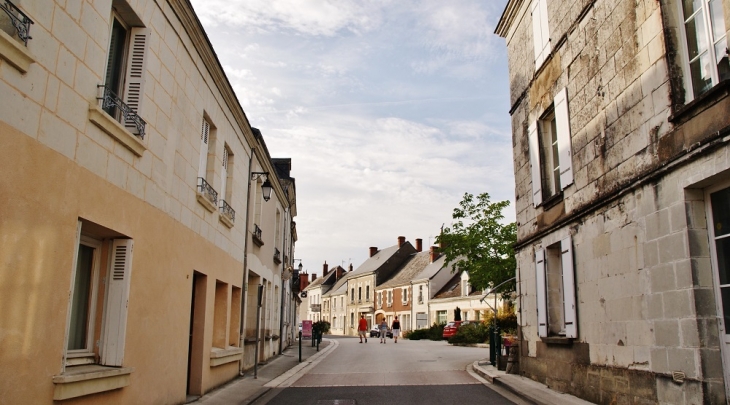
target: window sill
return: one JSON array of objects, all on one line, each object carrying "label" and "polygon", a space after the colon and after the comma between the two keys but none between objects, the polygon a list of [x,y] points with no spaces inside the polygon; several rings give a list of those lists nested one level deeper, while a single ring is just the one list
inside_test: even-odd
[{"label": "window sill", "polygon": [[219,215],[219,219],[223,224],[229,228],[231,228],[234,226],[234,222],[226,215],[221,213]]},{"label": "window sill", "polygon": [[52,380],[55,385],[53,400],[63,400],[122,388],[130,384],[130,375],[134,370],[134,368],[126,367],[122,368],[108,367],[97,365],[83,365],[85,366],[68,367],[65,372],[59,375],[53,376]]},{"label": "window sill", "polygon": [[212,213],[216,211],[216,206],[210,200],[207,196],[207,195],[200,192],[201,191],[196,191],[196,197],[198,202],[207,210]]},{"label": "window sill", "polygon": [[243,349],[238,347],[229,346],[225,349],[217,348],[212,348],[210,355],[210,367],[215,367],[220,365],[229,363],[239,361],[243,358]]},{"label": "window sill", "polygon": [[35,63],[35,57],[28,51],[26,47],[22,45],[5,32],[0,29],[0,57],[6,61],[24,75],[29,69],[30,64]]},{"label": "window sill", "polygon": [[89,104],[89,120],[106,133],[115,139],[140,158],[147,149],[143,142],[127,130],[121,124],[115,120],[97,105],[93,104]]},{"label": "window sill", "polygon": [[544,199],[541,204],[538,205],[538,207],[542,207],[544,211],[545,210],[548,210],[559,203],[559,202],[563,200],[563,192],[561,191],[549,197]]},{"label": "window sill", "polygon": [[542,342],[543,342],[550,345],[550,344],[555,345],[572,345],[574,340],[574,338],[569,338],[563,337],[556,336],[552,337],[541,337]]}]

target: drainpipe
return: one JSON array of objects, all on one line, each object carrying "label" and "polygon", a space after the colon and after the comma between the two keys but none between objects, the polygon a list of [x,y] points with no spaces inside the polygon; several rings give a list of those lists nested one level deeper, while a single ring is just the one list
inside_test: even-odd
[{"label": "drainpipe", "polygon": [[[247,281],[248,277],[247,260],[248,248],[249,228],[250,206],[251,173],[252,161],[255,152],[255,148],[251,148],[251,154],[249,158],[249,163],[247,173],[247,192],[244,237],[244,244],[243,273],[243,278],[242,282],[243,294],[241,301],[240,318],[239,347],[245,350],[245,332],[244,328],[245,314],[245,310],[248,294],[248,286]],[[244,366],[245,352],[239,363],[239,375],[244,376]],[[259,361],[255,358],[255,364]]]}]

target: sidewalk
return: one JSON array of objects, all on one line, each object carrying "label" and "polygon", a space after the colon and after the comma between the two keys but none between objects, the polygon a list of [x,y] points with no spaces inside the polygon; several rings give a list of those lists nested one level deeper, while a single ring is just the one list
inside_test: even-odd
[{"label": "sidewalk", "polygon": [[592,403],[571,395],[555,391],[542,384],[527,378],[511,374],[507,374],[503,371],[499,371],[487,361],[475,361],[472,366],[475,372],[493,384],[505,388],[518,396],[535,404],[540,405],[586,405]]},{"label": "sidewalk", "polygon": [[311,346],[311,341],[307,339],[302,341],[302,362],[299,364],[299,350],[298,341],[278,355],[270,359],[267,364],[258,366],[257,374],[258,378],[254,379],[254,373],[253,369],[246,372],[244,376],[236,379],[204,395],[190,404],[197,405],[246,405],[253,402],[273,388],[265,385],[275,385],[268,384],[279,377],[286,378],[293,376],[300,370],[309,365],[320,356],[327,352],[335,346],[327,339],[323,339],[319,347],[319,353],[316,348]]}]

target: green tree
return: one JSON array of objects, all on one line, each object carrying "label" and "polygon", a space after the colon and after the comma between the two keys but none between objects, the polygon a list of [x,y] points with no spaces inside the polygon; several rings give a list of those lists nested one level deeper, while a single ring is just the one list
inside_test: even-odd
[{"label": "green tree", "polygon": [[[459,207],[454,209],[452,217],[455,222],[449,227],[445,227],[437,239],[442,246],[441,252],[445,255],[446,265],[453,265],[456,271],[467,271],[469,275],[469,282],[475,289],[485,289],[499,284],[515,276],[516,262],[513,246],[516,241],[516,223],[510,223],[504,224],[502,211],[510,205],[509,201],[491,202],[489,194],[485,193],[475,196],[466,192]],[[515,290],[515,284],[509,283],[501,289],[504,294]]]}]

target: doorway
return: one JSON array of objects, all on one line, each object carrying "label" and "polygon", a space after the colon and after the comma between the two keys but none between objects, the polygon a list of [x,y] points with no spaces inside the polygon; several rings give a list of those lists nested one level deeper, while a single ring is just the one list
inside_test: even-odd
[{"label": "doorway", "polygon": [[194,271],[191,289],[191,304],[190,311],[188,353],[187,378],[186,394],[193,397],[202,395],[203,344],[204,340],[205,314],[206,296],[207,276],[201,273]]}]

